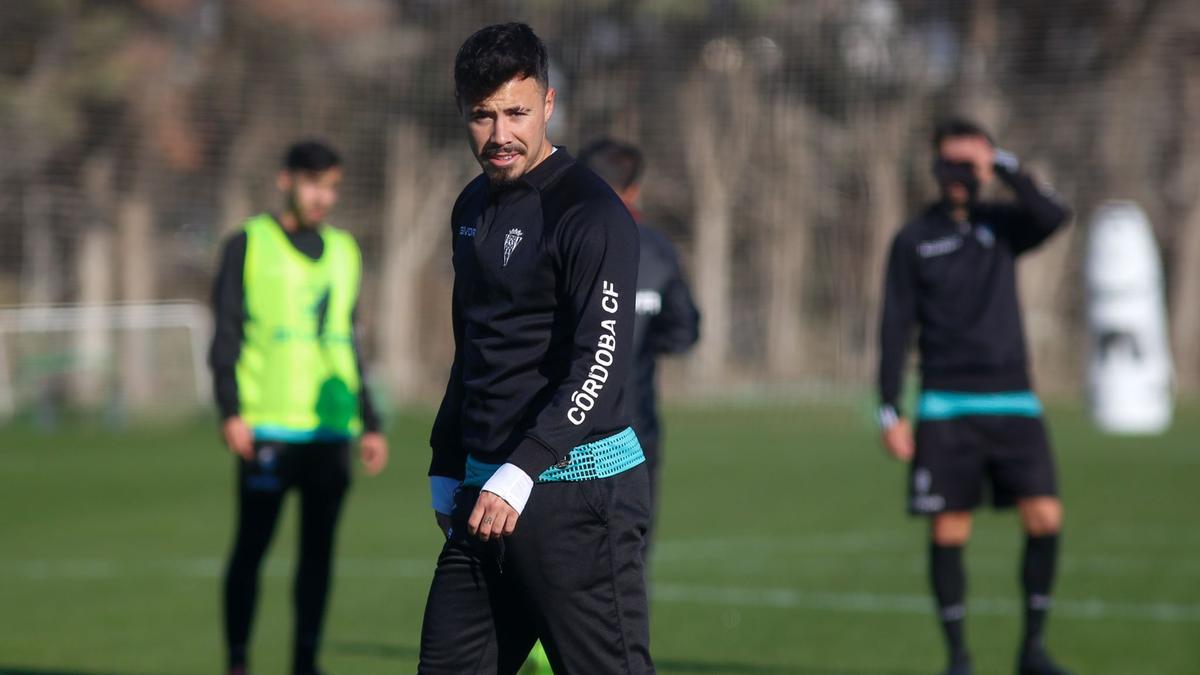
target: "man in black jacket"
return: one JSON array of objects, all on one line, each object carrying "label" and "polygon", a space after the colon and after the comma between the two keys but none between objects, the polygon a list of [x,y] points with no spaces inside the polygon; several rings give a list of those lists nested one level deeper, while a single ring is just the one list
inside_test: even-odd
[{"label": "man in black jacket", "polygon": [[431,586],[423,624],[419,673],[515,673],[539,637],[556,673],[652,673],[642,552],[649,519],[649,487],[644,456],[623,407],[622,390],[632,363],[632,333],[639,246],[636,226],[610,187],[546,138],[546,126],[553,112],[555,93],[549,86],[547,49],[524,23],[482,28],[462,45],[455,62],[456,96],[473,151],[484,172],[464,189],[452,211],[454,281],[452,311],[456,351],[447,389],[431,435],[433,509],[446,537]]},{"label": "man in black jacket", "polygon": [[[984,129],[963,119],[940,124],[934,135],[935,172],[943,198],[897,233],[888,262],[882,314],[879,381],[884,445],[895,458],[912,463],[909,503],[911,513],[931,516],[930,575],[950,656],[948,675],[969,675],[971,666],[963,635],[965,582],[961,555],[971,530],[971,511],[982,504],[986,485],[997,508],[1016,506],[1027,537],[1022,572],[1025,601],[1025,628],[1017,671],[1023,675],[1063,675],[1044,650],[1043,632],[1056,564],[1062,507],[1057,495],[1055,470],[1038,398],[1032,393],[1016,286],[1016,261],[1020,255],[1039,246],[1070,219],[1070,211],[1026,174],[1012,154],[996,149]],[[899,408],[902,374],[914,327],[918,328],[922,383],[916,438]],[[1015,203],[980,202],[977,193],[997,175],[1018,197]]]},{"label": "man in black jacket", "polygon": [[600,139],[581,151],[579,160],[607,181],[638,223],[641,247],[636,300],[633,348],[635,356],[633,371],[626,385],[626,404],[632,416],[634,429],[644,450],[650,476],[653,511],[657,513],[661,455],[661,432],[656,381],[657,363],[660,356],[683,353],[695,345],[699,338],[700,315],[682,271],[676,249],[665,234],[645,223],[638,207],[644,163],[642,152],[634,146],[611,139]]}]

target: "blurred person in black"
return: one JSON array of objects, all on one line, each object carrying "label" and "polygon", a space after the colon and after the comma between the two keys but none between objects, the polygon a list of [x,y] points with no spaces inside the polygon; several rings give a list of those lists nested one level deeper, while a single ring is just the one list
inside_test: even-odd
[{"label": "blurred person in black", "polygon": [[300,540],[294,588],[293,675],[313,675],[330,582],[335,530],[351,475],[349,455],[352,438],[360,435],[360,453],[367,473],[374,476],[386,465],[388,448],[364,381],[355,330],[362,260],[353,236],[325,224],[324,219],[337,200],[342,174],[340,157],[329,146],[311,141],[294,144],[287,152],[276,183],[285,200],[282,210],[255,216],[225,242],[212,294],[216,323],[210,358],[223,441],[236,457],[238,484],[238,527],[226,573],[224,591],[224,620],[229,674],[246,674],[249,636],[257,600],[259,571],[276,526],[285,494],[294,486],[300,493]]},{"label": "blurred person in black", "polygon": [[684,353],[699,340],[700,315],[680,265],[676,249],[663,232],[644,223],[639,206],[644,168],[643,153],[634,146],[611,139],[600,139],[580,152],[579,160],[607,181],[638,223],[641,248],[640,252],[633,338],[634,364],[625,392],[626,405],[645,454],[651,482],[652,506],[657,513],[662,448],[656,380],[658,358],[663,355]]},{"label": "blurred person in black", "polygon": [[644,455],[624,408],[622,393],[633,361],[632,336],[639,245],[636,225],[610,186],[545,136],[555,103],[546,46],[527,25],[514,23],[488,26],[469,37],[455,56],[455,95],[474,157],[484,171],[462,191],[451,213],[454,278],[451,309],[456,354],[431,437],[430,485],[436,521],[446,537],[430,589],[421,631],[420,674],[516,673],[539,637],[555,673],[653,673],[642,553],[650,515],[649,484]]},{"label": "blurred person in black", "polygon": [[[1046,652],[1042,633],[1050,605],[1062,517],[1053,459],[1038,397],[1032,391],[1016,284],[1016,263],[1020,256],[1043,243],[1069,221],[1070,211],[1029,176],[1011,153],[996,149],[985,129],[959,118],[939,124],[934,133],[935,172],[942,198],[896,234],[887,268],[882,311],[879,378],[883,443],[891,455],[910,464],[909,511],[931,517],[930,578],[950,656],[947,675],[969,675],[972,666],[962,630],[966,613],[963,550],[971,532],[972,510],[981,505],[988,490],[996,508],[1016,507],[1026,538],[1021,574],[1025,603],[1024,632],[1016,671],[1022,675],[1065,675]],[[918,334],[922,391],[917,412],[916,436],[900,409],[903,370],[915,328]],[[1016,202],[982,201],[978,192],[998,176],[1016,195]]]}]

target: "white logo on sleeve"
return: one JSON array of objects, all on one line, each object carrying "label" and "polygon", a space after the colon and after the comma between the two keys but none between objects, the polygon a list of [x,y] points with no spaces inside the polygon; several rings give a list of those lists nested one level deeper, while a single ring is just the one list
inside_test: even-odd
[{"label": "white logo on sleeve", "polygon": [[513,228],[506,235],[504,243],[502,267],[506,267],[512,254],[523,238],[523,233],[521,229]]},{"label": "white logo on sleeve", "polygon": [[[600,323],[601,331],[593,357],[594,361],[579,389],[572,393],[570,400],[574,405],[567,412],[567,418],[574,426],[580,426],[585,422],[588,412],[593,409],[610,374],[609,369],[615,362],[617,320],[613,319],[603,319]],[[606,280],[602,282],[601,307],[606,314],[615,314],[619,308],[618,300],[619,294],[614,284]]]},{"label": "white logo on sleeve", "polygon": [[644,316],[655,316],[661,313],[662,307],[662,298],[660,292],[653,290],[638,290],[635,297],[635,310],[636,314]]}]

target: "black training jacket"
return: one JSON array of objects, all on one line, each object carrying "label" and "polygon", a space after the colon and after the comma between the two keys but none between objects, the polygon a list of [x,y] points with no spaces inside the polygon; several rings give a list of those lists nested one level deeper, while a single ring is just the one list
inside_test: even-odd
[{"label": "black training jacket", "polygon": [[642,223],[639,227],[641,247],[638,276],[636,312],[633,347],[635,355],[633,371],[626,385],[626,405],[632,416],[634,428],[648,457],[657,450],[660,433],[657,405],[656,376],[658,356],[681,353],[693,346],[698,341],[700,316],[682,272],[675,249],[665,235]]},{"label": "black training jacket", "polygon": [[565,459],[572,448],[616,433],[629,426],[621,393],[632,363],[632,335],[639,245],[637,228],[622,203],[602,180],[560,148],[511,186],[495,190],[483,174],[470,183],[458,198],[452,212],[454,282],[452,312],[456,349],[446,393],[433,426],[431,475],[463,479],[467,453],[486,463],[512,462],[532,477]]},{"label": "black training jacket", "polygon": [[887,268],[882,309],[879,380],[881,403],[898,408],[905,362],[914,326],[919,329],[919,349],[922,386],[926,389],[987,392],[1021,390],[1030,388],[1025,343],[1017,293],[1015,265],[1017,256],[1038,246],[1069,220],[1070,210],[1041,188],[1026,174],[997,170],[999,176],[1012,188],[1017,200],[1011,203],[984,202],[972,206],[968,222],[956,223],[945,206],[938,203],[901,229],[894,239]]}]

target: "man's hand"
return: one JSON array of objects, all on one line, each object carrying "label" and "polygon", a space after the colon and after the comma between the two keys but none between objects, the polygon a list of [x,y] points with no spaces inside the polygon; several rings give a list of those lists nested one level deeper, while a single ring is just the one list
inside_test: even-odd
[{"label": "man's hand", "polygon": [[360,456],[367,475],[372,476],[378,475],[386,466],[389,452],[387,440],[383,434],[376,432],[370,432],[362,435],[360,442]]},{"label": "man's hand", "polygon": [[1011,175],[1018,173],[1020,170],[1020,160],[1014,153],[999,148],[995,148],[993,154],[993,161],[995,169],[998,174]]},{"label": "man's hand", "polygon": [[517,524],[518,514],[505,500],[493,493],[482,490],[467,523],[470,534],[478,537],[483,541],[512,534]]},{"label": "man's hand", "polygon": [[995,174],[996,151],[986,138],[979,136],[961,136],[944,139],[939,148],[939,160],[950,163],[968,163],[973,167],[980,186],[985,186],[990,183]]},{"label": "man's hand", "polygon": [[229,450],[247,461],[252,461],[254,457],[253,438],[253,432],[239,416],[233,416],[226,419],[222,424],[221,429],[222,439]]},{"label": "man's hand", "polygon": [[995,176],[996,165],[995,160],[995,151],[991,144],[983,139],[978,139],[980,141],[972,151],[973,157],[971,161],[975,166],[976,173],[979,179],[981,186],[985,186],[991,183]]},{"label": "man's hand", "polygon": [[452,525],[452,519],[449,514],[445,514],[435,511],[435,516],[436,522],[445,537],[449,538]]},{"label": "man's hand", "polygon": [[915,444],[911,425],[907,419],[901,418],[881,432],[884,446],[891,455],[902,462],[910,462],[915,452]]}]

